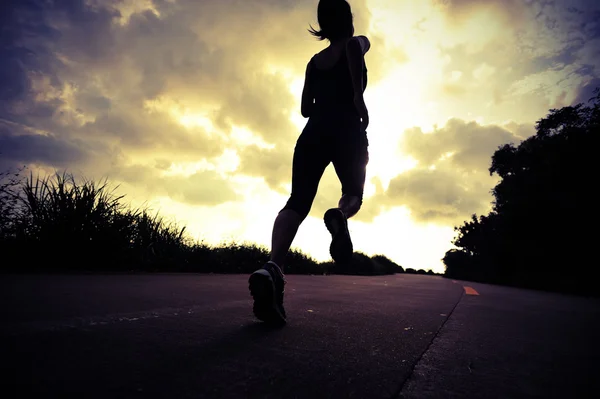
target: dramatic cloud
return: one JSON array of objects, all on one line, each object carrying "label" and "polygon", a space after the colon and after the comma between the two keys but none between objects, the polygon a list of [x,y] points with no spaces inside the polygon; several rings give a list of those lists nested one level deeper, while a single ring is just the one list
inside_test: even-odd
[{"label": "dramatic cloud", "polygon": [[30,134],[26,133],[17,135],[12,133],[15,129],[8,128],[0,124],[0,150],[2,153],[3,162],[15,163],[38,164],[49,164],[56,165],[60,167],[68,167],[70,164],[77,163],[85,159],[86,151],[76,144],[64,141],[55,137],[39,134]]},{"label": "dramatic cloud", "polygon": [[410,211],[413,218],[421,222],[433,222],[441,224],[457,224],[468,218],[474,213],[484,213],[490,209],[492,198],[490,191],[497,181],[497,177],[490,177],[488,170],[491,164],[491,156],[498,147],[507,143],[517,144],[529,135],[527,127],[513,124],[504,127],[494,126],[483,126],[478,123],[452,119],[443,127],[428,133],[423,132],[419,127],[405,131],[401,143],[401,152],[415,159],[418,163],[416,167],[400,174],[390,181],[386,191],[380,185],[375,195],[365,201],[365,212],[358,216],[359,220],[369,221],[381,211],[398,206],[406,206]]},{"label": "dramatic cloud", "polygon": [[[319,45],[306,31],[309,23],[315,23],[315,2],[165,1],[144,2],[118,1],[72,1],[58,3],[13,2],[7,6],[5,38],[3,42],[3,63],[0,72],[3,84],[0,117],[30,129],[47,132],[49,137],[56,137],[56,145],[80,139],[112,147],[115,158],[127,163],[139,161],[138,157],[175,159],[179,162],[192,162],[218,156],[227,148],[237,148],[241,159],[239,172],[264,177],[273,189],[289,180],[292,146],[299,132],[290,119],[290,114],[298,112],[298,100],[291,95],[289,87],[296,76],[302,76],[307,62]],[[236,141],[232,134],[235,128],[245,128],[255,139],[268,146],[244,148],[249,143]],[[369,14],[363,2],[354,2],[357,29],[367,29]],[[56,166],[75,165],[76,159],[70,158],[49,163]],[[389,58],[381,45],[369,57]],[[382,68],[375,68],[371,78],[375,83]],[[55,151],[55,158],[73,150],[68,147],[63,151]],[[381,38],[374,37],[374,42],[382,43]],[[94,175],[108,172],[95,170]]]},{"label": "dramatic cloud", "polygon": [[124,182],[143,191],[148,195],[168,196],[177,201],[193,205],[213,206],[239,199],[233,183],[216,171],[210,170],[204,170],[196,172],[187,176],[171,175],[156,176],[162,165],[158,163],[153,168],[142,165],[135,165],[115,170],[115,177]]},{"label": "dramatic cloud", "polygon": [[[439,72],[433,71],[422,77],[422,101],[431,103],[439,120],[452,118],[473,119],[487,123],[503,123],[509,120],[532,123],[546,113],[549,108],[566,106],[574,102],[580,89],[598,77],[600,28],[600,3],[593,0],[568,1],[552,1],[451,0],[434,2],[435,9],[442,12],[442,17],[428,9],[420,13],[419,30],[413,35],[419,38],[419,48],[408,52],[410,56],[428,53],[427,60],[443,65]],[[410,37],[401,44],[409,47],[414,38]]]},{"label": "dramatic cloud", "polygon": [[461,120],[451,119],[445,126],[430,133],[425,133],[419,128],[410,129],[404,133],[401,150],[406,154],[416,159],[425,167],[434,166],[446,156],[449,160],[450,165],[469,172],[485,171],[489,168],[491,155],[498,146],[516,140],[515,136],[508,131],[497,126],[482,126],[475,122],[466,122]]}]

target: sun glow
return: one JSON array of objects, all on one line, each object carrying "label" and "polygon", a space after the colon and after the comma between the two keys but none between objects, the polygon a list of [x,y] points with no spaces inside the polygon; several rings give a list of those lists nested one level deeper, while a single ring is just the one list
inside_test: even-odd
[{"label": "sun glow", "polygon": [[[457,30],[457,37],[444,37],[448,30],[448,24],[439,6],[429,2],[380,0],[370,8],[372,18],[367,37],[385,37],[381,48],[374,47],[372,51],[382,51],[389,56],[369,65],[369,59],[374,53],[367,54],[367,65],[372,77],[382,73],[377,79],[370,79],[365,98],[370,113],[369,140],[369,161],[365,186],[365,202],[387,190],[391,180],[418,166],[418,161],[402,152],[400,144],[406,129],[417,127],[424,131],[433,131],[437,126],[445,124],[449,116],[457,114],[453,104],[440,94],[452,96],[470,75],[459,67],[448,72],[446,66],[453,60],[441,50],[440,45],[451,46],[464,39],[462,33],[475,29],[470,24]],[[240,148],[253,145],[263,148],[275,147],[245,126],[229,126],[225,132],[215,125],[212,108],[185,106],[173,99],[161,97],[147,103],[150,112],[167,112],[178,123],[188,129],[201,129],[209,135],[217,135],[227,143],[225,153],[215,159],[184,163],[174,162],[163,174],[186,176],[206,170],[215,171],[236,181],[236,191],[244,198],[233,204],[219,205],[219,212],[228,213],[226,227],[205,237],[214,242],[228,231],[230,239],[250,240],[265,245],[269,244],[273,218],[287,199],[285,193],[271,191],[263,181],[236,174],[241,161],[238,155]],[[454,233],[452,228],[429,224],[419,224],[412,219],[410,210],[404,206],[398,205],[390,209],[384,209],[371,223],[352,221],[351,228],[362,251],[369,253],[384,253],[400,263],[416,268],[432,268],[439,272],[444,271],[440,261]],[[327,260],[327,232],[322,229],[322,220],[308,216],[292,246],[306,251],[319,260]],[[294,97],[294,104],[288,111],[290,120],[300,134],[308,120],[300,115],[300,103],[304,80],[303,73],[272,63],[262,67],[265,72],[283,77],[287,82],[290,94]],[[162,199],[164,205],[188,216],[191,231],[206,232],[206,220],[222,220],[213,208],[200,209]],[[495,73],[491,67],[483,65],[472,72],[475,79],[488,79]],[[468,50],[473,51],[489,38],[480,36]],[[475,15],[475,21],[488,21],[489,13]],[[453,153],[442,154],[441,161],[451,158]],[[380,233],[394,230],[394,236]],[[471,119],[480,115],[462,115]],[[289,181],[284,186],[289,190]]]}]

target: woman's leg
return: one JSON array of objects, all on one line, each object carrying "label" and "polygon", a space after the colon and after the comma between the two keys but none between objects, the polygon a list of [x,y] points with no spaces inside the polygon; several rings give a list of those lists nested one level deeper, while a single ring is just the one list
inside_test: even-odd
[{"label": "woman's leg", "polygon": [[353,251],[353,245],[348,227],[347,220],[358,212],[362,204],[364,185],[366,174],[366,166],[368,162],[368,141],[365,134],[358,130],[359,126],[348,122],[347,131],[338,131],[333,162],[335,169],[342,186],[342,196],[338,203],[338,208],[329,209],[324,216],[324,221],[333,238],[330,247],[330,254],[336,263],[346,264],[351,258]]},{"label": "woman's leg", "polygon": [[283,269],[283,265],[287,254],[296,235],[299,227],[303,219],[299,213],[292,209],[283,209],[278,215],[275,220],[272,233],[270,261],[271,260]]},{"label": "woman's leg", "polygon": [[364,185],[366,178],[366,168],[369,161],[368,144],[366,133],[352,132],[346,140],[344,140],[336,147],[338,151],[333,161],[335,169],[342,186],[342,196],[338,203],[338,208],[342,210],[346,218],[350,218],[356,214],[361,208],[363,199]]},{"label": "woman's leg", "polygon": [[329,161],[328,154],[319,135],[315,131],[310,129],[311,124],[309,123],[297,141],[294,152],[292,176],[292,191],[289,199],[276,218],[273,228],[270,261],[260,269],[255,271],[249,278],[249,286],[250,292],[254,299],[253,312],[257,318],[266,322],[285,323],[286,319],[286,314],[283,302],[286,281],[283,272],[283,264],[300,225],[310,211],[321,177]]},{"label": "woman's leg", "polygon": [[272,235],[271,260],[282,268],[286,257],[300,225],[309,213],[317,191],[320,180],[330,160],[326,141],[309,125],[299,138],[295,148],[292,169],[292,185],[291,194],[285,206],[279,213],[274,223]]}]

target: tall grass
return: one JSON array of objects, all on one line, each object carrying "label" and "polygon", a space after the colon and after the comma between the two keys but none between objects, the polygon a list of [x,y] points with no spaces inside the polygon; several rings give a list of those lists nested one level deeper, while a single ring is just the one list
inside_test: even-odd
[{"label": "tall grass", "polygon": [[[30,173],[26,179],[19,179],[19,174],[0,173],[0,257],[3,271],[151,271],[235,273],[249,273],[262,266],[269,258],[268,248],[251,243],[230,242],[215,246],[193,241],[185,234],[186,229],[145,208],[133,208],[124,204],[124,196],[116,193],[118,187],[111,187],[106,180],[97,183],[86,179],[76,180],[73,175],[65,173],[41,178]],[[360,253],[355,254],[354,261],[343,270],[338,270],[333,262],[319,263],[304,253],[294,250],[288,254],[285,273],[320,274],[338,273],[355,274],[387,274],[404,271],[401,267],[380,254],[372,258]]]},{"label": "tall grass", "polygon": [[0,172],[0,240],[4,238],[9,237],[14,230],[14,215],[19,205],[19,190],[21,183],[20,173],[21,169],[14,172],[8,171],[4,172]]}]

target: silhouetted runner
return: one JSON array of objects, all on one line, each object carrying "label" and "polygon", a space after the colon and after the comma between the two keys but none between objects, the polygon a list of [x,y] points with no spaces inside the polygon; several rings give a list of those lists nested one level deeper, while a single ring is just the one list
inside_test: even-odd
[{"label": "silhouetted runner", "polygon": [[301,113],[308,121],[297,141],[294,152],[291,195],[284,208],[279,212],[273,227],[270,261],[249,276],[249,289],[254,299],[253,312],[258,319],[271,323],[283,324],[287,321],[283,301],[285,281],[283,263],[299,227],[308,214],[316,195],[319,182],[326,167],[332,162],[342,187],[342,195],[337,207],[329,209],[324,216],[324,222],[332,236],[330,253],[335,263],[342,264],[352,259],[353,248],[346,220],[358,212],[362,204],[368,152],[367,128],[369,119],[363,95],[367,82],[367,71],[363,56],[370,49],[370,41],[364,36],[354,36],[353,18],[350,5],[344,0],[320,0],[317,11],[320,30],[309,29],[310,33],[320,40],[327,39],[330,43],[328,47],[312,57],[307,66],[301,104]]}]

